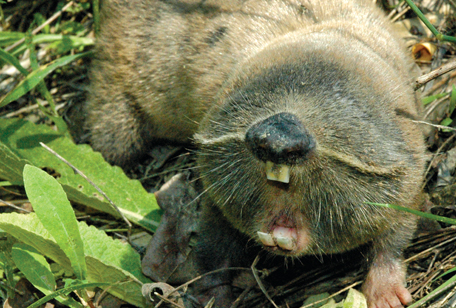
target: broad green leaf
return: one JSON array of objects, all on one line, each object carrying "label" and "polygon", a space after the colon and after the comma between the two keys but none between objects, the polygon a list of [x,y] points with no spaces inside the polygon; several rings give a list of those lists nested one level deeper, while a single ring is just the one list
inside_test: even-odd
[{"label": "broad green leaf", "polygon": [[56,68],[67,65],[69,63],[75,60],[86,56],[90,54],[90,52],[86,52],[84,53],[67,56],[60,58],[46,65],[41,66],[39,69],[32,72],[23,80],[10,92],[6,95],[0,103],[0,108],[19,98],[28,92],[36,86],[41,81],[48,75],[53,72]]},{"label": "broad green leaf", "polygon": [[[130,303],[139,307],[145,307],[141,291],[141,283],[148,283],[151,281],[142,274],[140,258],[139,254],[131,248],[131,246],[109,237],[104,232],[93,227],[88,227],[84,222],[79,222],[78,224],[85,251],[85,258],[88,270],[88,274],[87,278],[88,282],[105,282],[112,283],[123,282],[107,288],[108,292]],[[58,263],[66,270],[71,269],[70,261],[38,219],[35,213],[27,214],[22,214],[12,213],[10,214],[0,214],[0,229],[4,230],[20,241],[25,243],[34,248],[42,254]]]},{"label": "broad green leaf", "polygon": [[14,261],[16,265],[29,281],[39,290],[46,295],[52,295],[52,298],[56,298],[60,302],[70,307],[77,308],[82,308],[82,305],[71,298],[64,297],[60,294],[55,294],[56,283],[49,264],[41,254],[36,251],[33,247],[22,243],[18,243],[13,246],[12,255]]},{"label": "broad green leaf", "polygon": [[365,296],[360,292],[356,290],[351,288],[349,291],[347,296],[343,304],[343,308],[367,308],[367,302]]},{"label": "broad green leaf", "polygon": [[47,295],[39,300],[28,306],[28,308],[36,308],[45,303],[61,295],[71,292],[71,291],[80,290],[87,288],[92,288],[106,286],[104,287],[111,285],[108,283],[84,283],[82,284],[74,285],[60,289],[57,291],[51,294]]},{"label": "broad green leaf", "polygon": [[445,126],[449,126],[452,122],[453,120],[450,118],[446,118],[442,120],[440,124],[441,125]]},{"label": "broad green leaf", "polygon": [[322,294],[312,295],[310,296],[304,301],[303,306],[307,306],[311,304],[314,304],[308,308],[317,308],[321,307],[327,303],[328,303],[329,299],[327,298],[331,295],[328,293],[320,293]]},{"label": "broad green leaf", "polygon": [[50,269],[49,264],[41,254],[32,247],[23,243],[17,243],[13,246],[12,253],[12,257],[16,265],[30,282],[41,291],[46,294],[55,290],[56,284],[54,277]]},{"label": "broad green leaf", "polygon": [[320,307],[323,308],[338,308],[340,307],[340,303],[336,303],[334,299],[330,299],[329,302],[322,306]]},{"label": "broad green leaf", "polygon": [[25,165],[24,170],[24,184],[27,195],[39,219],[71,261],[72,267],[78,279],[85,280],[87,275],[87,268],[85,263],[83,246],[78,226],[74,212],[61,185],[51,176],[40,169],[30,165]]},{"label": "broad green leaf", "polygon": [[[26,163],[17,159],[26,160],[38,167],[53,170],[59,174],[58,180],[62,185],[69,199],[84,205],[95,208],[118,217],[117,213],[107,201],[85,179],[74,173],[72,169],[42,147],[38,142],[43,142],[57,152],[85,174],[107,194],[131,222],[138,224],[151,231],[155,231],[158,226],[161,216],[161,211],[156,202],[154,195],[145,191],[139,181],[129,179],[119,167],[112,167],[103,159],[100,153],[95,152],[87,145],[76,145],[69,139],[62,136],[45,125],[37,125],[20,119],[0,119],[0,143],[4,143],[10,150],[1,151],[6,148],[0,146],[0,177],[5,180],[12,181],[17,181],[19,176],[17,170]],[[3,156],[9,159],[4,161]]]},{"label": "broad green leaf", "polygon": [[26,163],[29,163],[25,160],[21,159],[14,153],[4,144],[0,142],[0,178],[4,179],[8,179],[9,182],[15,185],[23,185],[23,179],[22,175],[23,169]]},{"label": "broad green leaf", "polygon": [[34,212],[29,215],[16,213],[14,214],[0,214],[0,228],[18,240],[34,248],[42,254],[48,257],[58,263],[68,272],[73,272],[69,259],[56,243],[55,241],[39,220]]},{"label": "broad green leaf", "polygon": [[[450,118],[446,118],[441,121],[440,125],[447,126],[452,125],[450,124],[454,121]],[[451,132],[452,130],[450,129],[442,128],[442,132]]]}]

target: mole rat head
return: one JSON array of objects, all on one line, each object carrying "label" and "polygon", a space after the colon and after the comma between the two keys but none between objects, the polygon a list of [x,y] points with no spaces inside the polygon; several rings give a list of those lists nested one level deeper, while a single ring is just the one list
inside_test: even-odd
[{"label": "mole rat head", "polygon": [[304,52],[296,56],[292,52],[279,55],[278,50],[242,66],[227,85],[217,104],[209,111],[195,138],[199,148],[198,162],[207,197],[220,209],[231,224],[274,253],[292,256],[308,254],[341,252],[363,244],[387,229],[406,222],[402,214],[368,204],[365,202],[390,203],[412,206],[419,190],[423,165],[423,143],[421,134],[411,119],[416,114],[414,97],[392,68],[377,59],[350,59]]}]

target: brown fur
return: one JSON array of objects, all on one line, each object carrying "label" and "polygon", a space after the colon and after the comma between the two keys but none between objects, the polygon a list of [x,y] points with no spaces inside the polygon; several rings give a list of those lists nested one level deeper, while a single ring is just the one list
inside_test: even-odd
[{"label": "brown fur", "polygon": [[[87,127],[91,130],[91,144],[112,163],[126,165],[145,152],[152,141],[187,143],[193,140],[198,147],[198,163],[205,190],[206,236],[198,248],[202,260],[209,260],[214,247],[245,237],[255,239],[257,230],[266,230],[283,216],[292,218],[294,227],[304,231],[310,243],[303,249],[291,252],[272,251],[287,256],[340,253],[372,241],[372,252],[368,276],[363,288],[371,307],[393,307],[406,303],[411,295],[403,288],[404,276],[400,256],[414,229],[416,219],[408,214],[366,204],[366,202],[391,203],[418,209],[424,161],[424,144],[420,129],[410,120],[418,117],[418,106],[411,85],[413,64],[385,18],[369,1],[329,0],[174,1],[104,0],[102,26],[91,76],[92,84],[87,109]],[[291,113],[299,118],[317,144],[314,154],[303,163],[292,165],[289,185],[268,181],[264,173],[264,162],[256,158],[245,146],[245,135],[250,126],[280,112]],[[238,261],[219,259],[201,263],[201,271],[232,265]],[[229,306],[229,300],[220,300],[218,307]],[[242,244],[233,245],[232,249],[242,250]],[[225,293],[229,291],[219,289],[215,294]]]}]

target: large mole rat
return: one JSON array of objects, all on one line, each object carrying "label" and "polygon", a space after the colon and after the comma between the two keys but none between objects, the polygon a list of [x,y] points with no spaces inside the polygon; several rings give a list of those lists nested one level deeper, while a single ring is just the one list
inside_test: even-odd
[{"label": "large mole rat", "polygon": [[[271,253],[293,258],[302,256],[340,253],[370,242],[370,254],[366,259],[368,272],[362,289],[370,307],[401,307],[412,300],[404,285],[405,273],[401,255],[414,230],[415,218],[409,214],[371,205],[366,202],[389,203],[418,209],[424,161],[424,142],[419,127],[411,121],[418,117],[418,104],[411,87],[413,64],[381,11],[368,0],[287,0],[203,1],[104,0],[102,10],[102,23],[92,70],[90,95],[87,105],[87,127],[91,130],[91,144],[112,163],[124,166],[133,163],[153,142],[194,143],[197,147],[197,161],[204,188],[203,200],[204,208],[202,238],[196,249],[200,273],[228,266],[249,265],[245,250],[255,243]],[[201,303],[213,295],[217,297],[216,307],[229,307],[231,303],[230,270],[201,280],[198,287],[205,296],[200,296]]]}]

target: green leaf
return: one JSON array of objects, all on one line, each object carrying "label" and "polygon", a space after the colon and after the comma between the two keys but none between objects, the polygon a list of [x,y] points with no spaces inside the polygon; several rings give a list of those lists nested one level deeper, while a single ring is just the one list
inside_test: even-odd
[{"label": "green leaf", "polygon": [[348,293],[348,294],[343,304],[343,308],[367,308],[367,302],[365,296],[360,292],[356,290],[351,288]]},{"label": "green leaf", "polygon": [[448,126],[454,121],[450,118],[446,118],[442,120],[440,124],[440,125],[444,126]]},{"label": "green leaf", "polygon": [[33,35],[32,42],[34,44],[38,44],[49,43],[58,42],[63,40],[67,40],[72,42],[77,45],[81,45],[86,46],[94,45],[94,39],[87,37],[81,37],[68,35],[58,34],[39,34],[34,36]]},{"label": "green leaf", "polygon": [[0,49],[0,60],[4,60],[3,61],[12,65],[21,73],[25,76],[27,76],[29,73],[20,63],[14,56],[2,49]]},{"label": "green leaf", "polygon": [[309,296],[304,302],[302,306],[307,306],[311,304],[314,304],[308,308],[317,308],[321,307],[327,303],[328,303],[329,299],[327,298],[331,295],[328,293],[320,293],[322,294],[313,295]]},{"label": "green leaf", "polygon": [[456,271],[456,267],[451,268],[450,270],[448,270],[442,274],[433,279],[434,282],[440,279],[445,276],[455,272]]},{"label": "green leaf", "polygon": [[72,291],[85,289],[88,288],[92,288],[105,286],[109,286],[111,284],[107,283],[95,282],[97,283],[84,283],[76,285],[72,285],[68,287],[63,288],[51,294],[47,295],[39,300],[28,306],[28,308],[36,308],[45,303],[61,295],[68,293]]},{"label": "green leaf", "polygon": [[13,260],[11,255],[11,251],[13,246],[17,241],[13,237],[9,236],[3,231],[1,231],[0,234],[4,239],[6,235],[6,240],[0,240],[0,267],[3,271],[0,277],[3,277],[3,282],[6,287],[7,295],[10,299],[15,297],[15,291],[14,293],[16,282],[14,279],[14,272],[16,268]]},{"label": "green leaf", "polygon": [[[60,33],[62,33],[66,35],[72,34],[73,35],[83,35],[85,31],[86,33],[86,27],[85,29],[84,25],[79,22],[74,21],[70,20],[71,21],[65,21],[60,24],[60,28],[59,29]],[[79,37],[82,39],[87,39],[84,37]]]},{"label": "green leaf", "polygon": [[449,111],[449,115],[451,115],[456,107],[456,86],[454,85],[453,84],[452,91],[450,97]]},{"label": "green leaf", "polygon": [[378,206],[387,207],[393,209],[411,213],[418,216],[434,220],[442,222],[449,224],[456,224],[456,219],[453,219],[428,213],[423,212],[412,209],[406,207],[390,204],[382,204],[378,203],[364,202],[367,204]]},{"label": "green leaf", "polygon": [[27,93],[40,83],[46,76],[53,72],[56,68],[67,65],[69,63],[75,60],[90,54],[90,52],[84,53],[62,57],[46,65],[41,66],[39,69],[32,72],[23,80],[10,92],[6,95],[0,103],[0,107],[3,107],[11,102],[16,100],[22,96]]},{"label": "green leaf", "polygon": [[23,179],[22,175],[23,169],[26,163],[29,163],[25,160],[21,159],[14,153],[4,144],[0,142],[0,178],[4,179],[8,179],[8,181],[14,185],[23,185]]},{"label": "green leaf", "polygon": [[79,37],[75,36],[63,35],[61,39],[54,42],[50,44],[45,48],[50,49],[55,49],[55,52],[59,54],[68,51],[72,49],[76,49],[82,47],[89,46],[94,44],[94,41],[92,39],[85,37]]},{"label": "green leaf", "polygon": [[436,100],[446,96],[449,94],[447,93],[442,93],[434,95],[433,95],[423,98],[422,101],[423,106],[427,105],[427,104],[431,103]]},{"label": "green leaf", "polygon": [[85,280],[87,275],[87,269],[84,256],[84,250],[75,215],[63,189],[59,183],[50,175],[38,168],[29,165],[25,165],[24,170],[24,184],[27,195],[37,215],[44,226],[53,237],[71,261],[71,264],[76,276],[81,280]]},{"label": "green leaf", "polygon": [[338,308],[342,305],[339,305],[339,303],[336,303],[334,299],[330,299],[329,302],[322,306],[320,307],[323,308]]},{"label": "green leaf", "polygon": [[21,32],[9,32],[3,31],[1,32],[0,33],[0,46],[7,46],[12,44],[25,37],[25,34]]},{"label": "green leaf", "polygon": [[[113,285],[107,289],[108,292],[130,303],[139,307],[145,307],[144,300],[141,293],[141,283],[148,283],[151,281],[143,275],[141,271],[141,263],[139,254],[135,251],[129,245],[113,239],[106,235],[103,231],[99,230],[94,227],[88,227],[84,222],[79,222],[78,224],[86,256],[85,258],[88,270],[87,280],[90,282],[97,282],[102,281]],[[12,214],[0,214],[0,228],[26,244],[33,247],[42,254],[58,263],[66,270],[71,269],[70,262],[68,258],[42,224],[34,213],[26,214],[10,213]],[[115,284],[121,281],[124,281],[120,284]]]},{"label": "green leaf", "polygon": [[54,291],[56,287],[56,283],[48,263],[43,256],[36,251],[33,247],[22,243],[18,243],[13,246],[12,255],[14,262],[25,276],[34,286],[45,294],[47,294]]},{"label": "green leaf", "polygon": [[83,305],[70,298],[54,293],[56,286],[55,280],[49,264],[41,254],[31,246],[21,243],[16,243],[12,249],[12,257],[15,264],[30,282],[43,293],[51,296],[67,306],[75,308],[83,308]]},{"label": "green leaf", "polygon": [[[447,126],[452,125],[450,124],[454,121],[450,118],[446,118],[441,121],[440,125]],[[452,132],[452,130],[450,129],[442,128],[442,132]]]},{"label": "green leaf", "polygon": [[44,149],[38,142],[43,142],[64,157],[87,176],[105,192],[119,208],[122,213],[131,221],[151,231],[155,231],[159,224],[161,212],[156,202],[154,195],[149,193],[144,189],[139,181],[129,179],[119,167],[112,167],[103,159],[100,153],[95,152],[87,145],[76,145],[69,139],[54,131],[46,125],[37,125],[20,119],[0,119],[0,143],[5,143],[4,147],[0,147],[0,177],[11,182],[20,180],[17,170],[24,166],[26,160],[32,164],[41,168],[45,167],[56,172],[61,176],[57,179],[63,187],[69,199],[84,205],[91,207],[118,217],[117,213],[109,203],[85,180],[64,163]]},{"label": "green leaf", "polygon": [[[74,47],[85,46],[89,46],[94,44],[94,39],[88,37],[84,37],[70,36],[59,34],[37,34],[32,37],[31,43],[36,45],[37,44],[54,43],[58,43],[64,40],[73,42]],[[27,48],[25,43],[22,43],[9,52],[16,56],[24,52]],[[1,45],[1,31],[0,33],[0,46],[9,45],[11,44],[7,44]],[[26,36],[22,33],[18,33],[22,35],[20,38],[24,38]],[[13,43],[19,39],[16,39],[9,43]]]},{"label": "green leaf", "polygon": [[[34,16],[34,20],[35,24],[39,26],[45,23],[46,22],[46,18],[40,13],[35,13]],[[49,33],[50,27],[51,26],[47,25],[40,31],[43,33]]]}]

